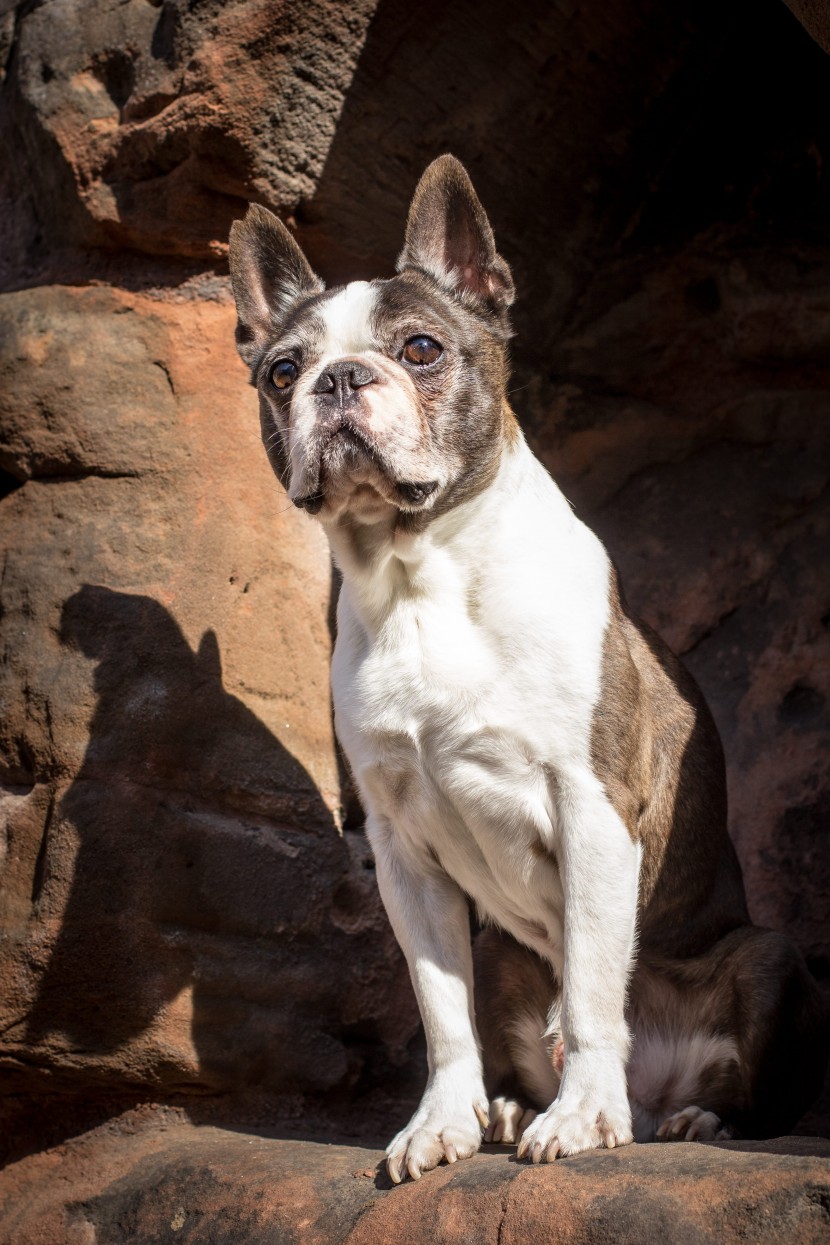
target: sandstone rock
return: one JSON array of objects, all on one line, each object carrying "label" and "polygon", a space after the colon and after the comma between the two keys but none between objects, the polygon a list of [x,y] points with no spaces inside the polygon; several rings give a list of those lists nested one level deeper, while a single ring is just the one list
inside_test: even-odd
[{"label": "sandstone rock", "polygon": [[818,0],[786,0],[788,7],[814,38],[826,51],[830,52],[830,16],[825,5]]},{"label": "sandstone rock", "polygon": [[5,432],[0,461],[21,484],[2,502],[4,666],[0,739],[4,761],[0,968],[3,984],[0,1056],[10,1087],[226,1089],[254,1084],[272,1091],[339,1084],[355,1074],[342,1032],[357,1021],[401,1050],[416,1024],[406,997],[391,1028],[387,1012],[405,980],[376,896],[365,845],[338,836],[339,786],[327,692],[329,561],[319,530],[286,502],[263,459],[242,366],[233,357],[233,312],[226,302],[177,307],[104,290],[42,289],[3,296],[2,412]]},{"label": "sandstone rock", "polygon": [[759,1145],[654,1144],[586,1154],[537,1168],[517,1161],[507,1147],[489,1146],[472,1159],[426,1174],[420,1181],[393,1188],[383,1169],[381,1151],[361,1145],[279,1138],[256,1130],[234,1131],[208,1126],[196,1128],[168,1113],[144,1110],[9,1168],[0,1179],[0,1234],[7,1245],[126,1243],[244,1245],[287,1240],[302,1245],[421,1245],[426,1240],[473,1245],[555,1240],[566,1245],[640,1245],[644,1241],[769,1245],[823,1245],[830,1233],[830,1142],[787,1138]]},{"label": "sandstone rock", "polygon": [[181,0],[156,4],[141,0],[53,0],[22,19],[15,51],[14,92],[30,170],[39,191],[34,210],[55,245],[80,241],[135,248],[149,253],[207,257],[225,252],[230,223],[254,196],[289,210],[310,193],[321,171],[374,5],[368,0],[345,7],[319,0],[301,5],[236,4],[216,7],[208,17]]}]

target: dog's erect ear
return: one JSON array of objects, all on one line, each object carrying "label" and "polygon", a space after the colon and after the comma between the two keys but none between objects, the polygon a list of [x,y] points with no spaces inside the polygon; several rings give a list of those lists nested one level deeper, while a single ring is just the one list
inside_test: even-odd
[{"label": "dog's erect ear", "polygon": [[244,361],[251,365],[273,337],[296,299],[324,290],[323,282],[315,275],[299,246],[283,223],[271,212],[259,205],[251,205],[243,221],[234,221],[231,228],[229,254],[231,278],[238,318],[236,337],[238,350]]},{"label": "dog's erect ear", "polygon": [[432,162],[425,171],[416,189],[408,216],[405,244],[397,265],[398,271],[413,267],[425,270],[450,290],[470,295],[503,312],[514,300],[514,286],[508,265],[496,252],[493,231],[464,167],[452,155],[444,155]]}]

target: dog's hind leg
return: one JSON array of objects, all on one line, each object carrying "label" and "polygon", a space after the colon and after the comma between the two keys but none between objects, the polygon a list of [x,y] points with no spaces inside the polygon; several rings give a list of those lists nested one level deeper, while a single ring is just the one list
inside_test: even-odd
[{"label": "dog's hind leg", "polygon": [[696,1106],[688,1106],[682,1110],[670,1115],[656,1131],[656,1141],[702,1141],[725,1140],[734,1136],[734,1129],[724,1123],[715,1113]]},{"label": "dog's hind leg", "polygon": [[526,1105],[526,1099],[519,1088],[512,1092],[509,1087],[504,1087],[505,1091],[489,1099],[489,1124],[484,1135],[484,1141],[489,1143],[511,1145],[518,1144],[524,1131],[535,1118],[538,1113],[534,1107]]},{"label": "dog's hind leg", "polygon": [[484,1141],[515,1145],[540,1110],[544,1110],[556,1096],[561,1078],[563,1049],[558,1030],[559,986],[549,965],[506,933],[492,927],[481,930],[474,945],[475,994],[478,1030],[482,1041],[485,1083],[490,1101],[490,1120]]},{"label": "dog's hind leg", "polygon": [[790,1130],[820,1090],[828,1049],[827,1019],[818,990],[798,950],[782,934],[742,925],[714,944],[705,955],[684,960],[664,959],[647,950],[642,953],[631,983],[628,1014],[634,1037],[627,1073],[637,1140],[707,1140],[737,1134],[752,1137],[776,1136]]}]

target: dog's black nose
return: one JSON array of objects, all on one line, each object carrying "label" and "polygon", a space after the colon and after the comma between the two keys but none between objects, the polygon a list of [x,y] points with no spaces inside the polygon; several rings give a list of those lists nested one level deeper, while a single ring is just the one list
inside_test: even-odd
[{"label": "dog's black nose", "polygon": [[360,362],[353,360],[341,360],[322,370],[311,391],[318,396],[331,396],[340,403],[352,398],[359,389],[374,382],[377,378],[372,371]]}]

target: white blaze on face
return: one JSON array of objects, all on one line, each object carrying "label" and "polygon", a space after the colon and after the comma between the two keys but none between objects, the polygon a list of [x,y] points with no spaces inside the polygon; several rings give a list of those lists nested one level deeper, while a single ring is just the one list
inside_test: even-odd
[{"label": "white blaze on face", "polygon": [[319,372],[325,364],[347,355],[360,354],[373,348],[374,344],[371,323],[371,319],[378,293],[377,288],[365,281],[357,281],[349,284],[322,305],[320,312],[325,328],[325,336],[317,366]]}]

